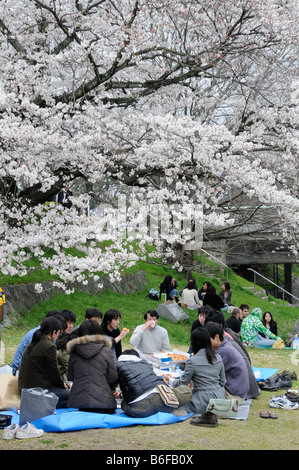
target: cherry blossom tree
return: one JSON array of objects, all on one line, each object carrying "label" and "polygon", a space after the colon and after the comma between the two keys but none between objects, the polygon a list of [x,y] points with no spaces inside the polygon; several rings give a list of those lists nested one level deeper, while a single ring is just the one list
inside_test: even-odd
[{"label": "cherry blossom tree", "polygon": [[[297,231],[299,223],[298,198],[298,67],[298,12],[295,1],[269,0],[119,0],[3,0],[0,4],[0,117],[0,194],[3,220],[1,238],[2,274],[27,274],[24,261],[33,255],[68,287],[75,281],[86,282],[103,274],[119,280],[122,271],[147,255],[146,246],[153,245],[151,256],[162,256],[182,270],[183,258],[178,256],[178,247],[194,252],[202,238],[232,236],[265,205],[275,208],[280,235],[296,253],[298,249]],[[79,179],[86,183],[86,190],[71,197],[73,207],[65,209],[53,199],[65,186],[74,184]],[[117,204],[112,205],[105,187],[106,181],[117,181],[120,189]],[[86,212],[90,199],[100,192],[98,214]],[[244,218],[236,208],[240,199],[250,201],[252,208]],[[70,248],[79,250],[80,257],[69,252]],[[50,248],[53,256],[44,256]]]}]

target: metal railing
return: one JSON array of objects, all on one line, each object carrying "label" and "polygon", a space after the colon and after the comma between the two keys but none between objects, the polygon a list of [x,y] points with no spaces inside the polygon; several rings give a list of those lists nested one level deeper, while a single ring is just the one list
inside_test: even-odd
[{"label": "metal railing", "polygon": [[295,296],[283,288],[272,281],[251,268],[247,268],[247,270],[253,271],[254,275],[254,289],[256,285],[256,275],[260,276],[261,277],[265,280],[269,282],[273,285],[279,289],[283,292],[283,304],[284,306],[285,297],[285,293],[295,299],[299,302],[299,298]]},{"label": "metal railing", "polygon": [[204,252],[204,253],[212,258],[218,263],[225,267],[226,269],[226,280],[228,281],[229,270],[229,266],[224,263],[206,251],[204,249],[200,248],[200,251]]}]

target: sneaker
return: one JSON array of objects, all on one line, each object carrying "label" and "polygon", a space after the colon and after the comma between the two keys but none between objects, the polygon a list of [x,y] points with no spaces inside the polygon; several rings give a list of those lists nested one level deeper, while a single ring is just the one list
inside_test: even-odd
[{"label": "sneaker", "polygon": [[297,409],[299,406],[299,404],[295,402],[292,402],[285,396],[282,395],[278,397],[272,397],[269,402],[269,406],[273,408],[279,408],[292,410],[290,409]]},{"label": "sneaker", "polygon": [[285,395],[282,394],[277,396],[276,397],[272,395],[270,401],[274,402],[277,401],[281,401],[279,400],[284,399]]},{"label": "sneaker", "polygon": [[44,434],[44,431],[40,429],[35,428],[31,423],[25,423],[16,433],[16,438],[19,439],[24,439],[40,437]]},{"label": "sneaker", "polygon": [[3,439],[7,440],[14,439],[16,436],[16,432],[20,430],[20,426],[18,424],[14,423],[9,426],[5,428],[4,427],[3,434]]}]

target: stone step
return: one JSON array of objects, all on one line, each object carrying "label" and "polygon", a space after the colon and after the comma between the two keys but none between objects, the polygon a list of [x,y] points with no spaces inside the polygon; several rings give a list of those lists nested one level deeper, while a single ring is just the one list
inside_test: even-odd
[{"label": "stone step", "polygon": [[244,288],[251,291],[252,292],[258,297],[265,301],[269,301],[269,299],[267,295],[266,296],[266,291],[264,289],[257,291],[256,291],[254,287],[250,286],[245,286]]}]

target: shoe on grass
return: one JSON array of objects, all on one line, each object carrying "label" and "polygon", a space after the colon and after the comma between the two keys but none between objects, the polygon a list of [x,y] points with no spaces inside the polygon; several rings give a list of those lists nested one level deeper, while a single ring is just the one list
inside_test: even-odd
[{"label": "shoe on grass", "polygon": [[199,416],[192,417],[190,421],[190,424],[198,426],[213,427],[219,426],[218,425],[218,420],[216,415],[210,412],[206,412]]},{"label": "shoe on grass", "polygon": [[14,439],[16,436],[16,432],[20,430],[20,426],[18,424],[14,423],[8,426],[9,427],[4,428],[3,433],[3,439],[7,440]]},{"label": "shoe on grass", "polygon": [[30,423],[25,423],[16,433],[16,438],[19,439],[24,439],[41,437],[44,433],[44,431],[40,429],[35,428],[35,426]]},{"label": "shoe on grass", "polygon": [[286,393],[285,395],[290,401],[299,403],[299,395],[298,390],[293,390],[289,389]]},{"label": "shoe on grass", "polygon": [[275,397],[271,397],[271,398],[269,402],[269,406],[273,408],[279,408],[291,410],[293,409],[297,409],[299,406],[299,405],[297,402],[293,402],[289,400],[288,399],[285,395],[281,395],[283,396]]}]

